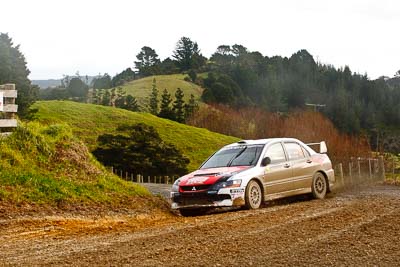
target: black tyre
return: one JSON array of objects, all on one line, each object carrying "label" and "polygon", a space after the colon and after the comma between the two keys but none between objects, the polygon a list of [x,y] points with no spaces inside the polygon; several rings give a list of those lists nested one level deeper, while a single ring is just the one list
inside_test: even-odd
[{"label": "black tyre", "polygon": [[321,199],[325,198],[328,188],[327,182],[325,177],[322,173],[318,172],[314,174],[312,182],[312,191],[313,197],[317,199]]},{"label": "black tyre", "polygon": [[199,208],[195,209],[181,209],[179,210],[181,215],[185,217],[189,217],[196,216],[204,215],[209,209],[202,208]]},{"label": "black tyre", "polygon": [[248,209],[258,209],[261,205],[263,200],[262,191],[259,184],[255,181],[251,180],[248,184],[246,188],[245,197],[245,207]]}]

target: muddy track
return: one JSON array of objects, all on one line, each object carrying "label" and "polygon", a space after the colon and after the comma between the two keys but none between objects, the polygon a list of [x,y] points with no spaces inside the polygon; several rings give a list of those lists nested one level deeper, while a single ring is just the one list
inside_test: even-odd
[{"label": "muddy track", "polygon": [[115,216],[102,219],[49,217],[35,220],[29,219],[9,222],[5,221],[0,222],[2,229],[0,236],[0,265],[99,265],[118,266],[122,265],[141,266],[210,266],[311,265],[398,266],[400,259],[400,187],[384,185],[376,185],[358,190],[333,194],[325,200],[313,200],[306,198],[287,199],[268,204],[260,210],[223,212],[192,218],[186,218],[169,214],[157,214],[150,216],[139,217]]}]

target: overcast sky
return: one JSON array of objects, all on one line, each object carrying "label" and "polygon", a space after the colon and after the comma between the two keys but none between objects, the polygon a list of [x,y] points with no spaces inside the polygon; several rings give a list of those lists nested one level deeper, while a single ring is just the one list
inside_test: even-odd
[{"label": "overcast sky", "polygon": [[289,57],[300,49],[307,49],[319,62],[332,64],[336,67],[349,65],[352,71],[364,74],[373,79],[383,75],[392,77],[396,71],[400,69],[400,1],[396,0],[336,0],[332,1],[312,0],[279,0],[274,1],[260,0],[204,0],[200,1],[182,0],[144,0],[140,1],[118,0],[100,0],[94,1],[72,0],[1,0],[0,32],[8,33],[15,43],[21,45],[20,49],[27,59],[31,79],[61,78],[63,74],[74,74],[77,70],[82,75],[94,75],[107,72],[112,75],[132,66],[142,46],[149,46],[156,50],[162,60],[171,55],[177,42],[182,36],[186,36],[197,42],[203,54],[208,58],[220,44],[242,44],[251,51],[258,51],[267,56],[281,55]]}]

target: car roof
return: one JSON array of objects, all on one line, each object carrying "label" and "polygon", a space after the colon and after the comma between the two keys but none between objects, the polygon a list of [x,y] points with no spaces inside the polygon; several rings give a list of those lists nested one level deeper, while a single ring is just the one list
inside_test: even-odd
[{"label": "car roof", "polygon": [[241,145],[251,145],[266,144],[272,142],[282,142],[287,141],[303,143],[297,139],[293,138],[267,138],[269,139],[265,139],[247,140],[243,140],[227,145],[227,147]]}]

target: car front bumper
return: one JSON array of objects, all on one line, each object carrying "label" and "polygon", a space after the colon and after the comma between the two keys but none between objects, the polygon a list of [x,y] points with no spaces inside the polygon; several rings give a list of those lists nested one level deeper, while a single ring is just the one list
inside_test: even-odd
[{"label": "car front bumper", "polygon": [[171,192],[171,209],[190,208],[215,207],[222,207],[241,206],[245,205],[244,194],[245,191],[244,188],[223,188],[217,192],[213,191],[193,192]]}]

